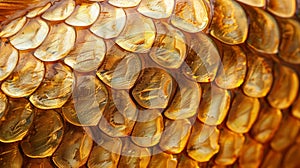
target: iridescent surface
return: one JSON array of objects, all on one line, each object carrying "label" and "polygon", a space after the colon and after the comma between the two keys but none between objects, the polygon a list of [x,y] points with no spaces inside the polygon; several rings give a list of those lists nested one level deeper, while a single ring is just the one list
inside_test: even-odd
[{"label": "iridescent surface", "polygon": [[115,42],[121,47],[126,50],[131,52],[142,53],[148,53],[151,48],[154,42],[155,37],[155,33],[156,33],[154,24],[152,20],[152,19],[146,17],[134,11],[129,10],[131,11],[126,11],[127,18],[127,22],[124,29],[120,35],[116,38]]},{"label": "iridescent surface", "polygon": [[74,28],[62,23],[58,24],[55,24],[50,27],[50,31],[47,37],[43,43],[35,50],[34,55],[38,58],[43,61],[55,61],[65,57],[72,49],[74,47],[76,34]]},{"label": "iridescent surface", "polygon": [[74,77],[72,73],[70,68],[60,63],[47,63],[45,67],[46,71],[45,77],[44,78],[39,88],[31,95],[29,99],[32,104],[37,107],[43,109],[50,109],[59,108],[63,106],[71,95],[72,91],[72,84],[74,80]]},{"label": "iridescent surface", "polygon": [[242,7],[236,2],[232,0],[215,0],[214,3],[214,11],[215,13],[212,20],[211,30],[210,34],[219,40],[227,44],[238,44],[242,43],[246,40],[248,32],[248,28],[247,19],[246,15]]},{"label": "iridescent surface", "polygon": [[75,1],[73,0],[66,0],[62,1],[54,2],[54,4],[48,9],[46,11],[42,16],[42,18],[43,18],[50,21],[56,21],[63,20],[70,16],[73,11],[74,11],[75,7]]},{"label": "iridescent surface", "polygon": [[159,145],[161,149],[169,153],[178,154],[176,153],[181,153],[186,145],[187,142],[191,131],[191,125],[192,125],[190,121],[186,119],[181,119],[183,120],[166,120],[164,126],[164,131],[161,137],[161,139]]},{"label": "iridescent surface", "polygon": [[199,105],[202,92],[200,85],[196,83],[186,79],[182,74],[181,76],[179,76],[181,80],[176,82],[180,82],[180,86],[177,89],[175,96],[174,96],[170,106],[164,111],[164,115],[168,118],[173,120],[182,119],[186,119],[191,117],[195,115],[197,112],[198,105]]},{"label": "iridescent surface", "polygon": [[275,15],[279,16],[280,17],[291,17],[295,14],[296,8],[296,0],[268,0],[267,3],[267,7],[268,11],[269,11]]},{"label": "iridescent surface", "polygon": [[246,10],[248,14],[250,19],[249,32],[247,40],[247,44],[252,48],[259,52],[265,53],[268,54],[275,54],[278,52],[278,48],[280,39],[279,33],[279,28],[274,18],[269,14],[261,9],[257,8],[247,8],[247,10]]},{"label": "iridescent surface", "polygon": [[186,56],[186,41],[183,33],[177,29],[176,29],[164,22],[155,22],[155,24],[157,32],[156,38],[149,55],[156,63],[164,67],[169,68],[179,68],[184,61],[184,60]]},{"label": "iridescent surface", "polygon": [[171,16],[174,6],[174,0],[142,0],[137,9],[140,13],[146,16],[156,19],[167,18]]},{"label": "iridescent surface", "polygon": [[76,83],[73,90],[73,94],[69,101],[62,107],[62,112],[66,120],[71,123],[78,126],[93,126],[97,125],[100,120],[108,102],[108,91],[104,85],[96,76],[92,75],[88,75],[76,74]]},{"label": "iridescent surface", "polygon": [[229,91],[224,89],[222,89],[213,84],[205,84],[207,85],[202,85],[203,87],[203,92],[198,111],[198,119],[204,123],[210,125],[218,125],[222,123],[227,115],[230,105],[230,100],[231,96]]},{"label": "iridescent surface", "polygon": [[52,155],[55,151],[59,145],[62,139],[64,128],[63,121],[59,113],[53,110],[36,110],[35,115],[33,123],[33,127],[32,129],[26,138],[21,142],[21,146],[23,151],[28,157],[37,158],[44,158]]},{"label": "iridescent surface", "polygon": [[136,54],[125,51],[116,45],[115,45],[111,47],[110,47],[108,51],[106,52],[106,56],[102,64],[97,71],[97,76],[107,85],[115,89],[130,89],[135,83],[139,76],[142,66],[141,60],[140,59]]},{"label": "iridescent surface", "polygon": [[34,114],[33,108],[32,106],[27,99],[10,99],[9,102],[9,108],[6,114],[1,118],[0,123],[0,141],[5,143],[9,143],[18,141],[23,139],[29,130],[33,122]]},{"label": "iridescent surface", "polygon": [[0,61],[0,81],[4,80],[4,79],[10,75],[16,66],[18,61],[18,55],[19,57],[18,51],[9,44],[4,41],[0,41],[0,56],[1,54]]},{"label": "iridescent surface", "polygon": [[247,64],[246,55],[241,48],[237,46],[233,46],[223,45],[222,48],[222,63],[223,67],[219,68],[215,81],[218,86],[225,89],[233,89],[239,87],[244,81],[245,75],[246,77]]},{"label": "iridescent surface", "polygon": [[201,31],[207,27],[209,20],[208,15],[207,8],[203,0],[175,0],[176,5],[175,3],[174,15],[171,16],[171,24],[178,28],[183,30],[187,32],[194,33]]},{"label": "iridescent surface", "polygon": [[13,143],[7,144],[0,143],[0,161],[1,159],[0,165],[1,167],[16,168],[21,168],[22,166],[23,159],[22,154],[21,154],[17,143]]},{"label": "iridescent surface", "polygon": [[300,64],[300,33],[299,28],[300,30],[300,24],[298,21],[291,19],[279,19],[279,26],[282,32],[281,35],[281,40],[279,48],[279,55],[283,60],[292,64]]},{"label": "iridescent surface", "polygon": [[68,55],[64,58],[64,62],[74,70],[80,72],[89,72],[97,69],[102,62],[105,56],[106,48],[105,41],[104,43],[103,39],[97,37],[93,34],[87,30],[77,30],[76,33],[76,41],[74,47]]},{"label": "iridescent surface", "polygon": [[90,28],[91,32],[92,32],[98,36],[102,37],[103,38],[108,39],[116,37],[119,35],[125,26],[126,20],[126,16],[124,10],[121,8],[116,8],[108,4],[102,3],[101,4],[101,12],[96,21]]},{"label": "iridescent surface", "polygon": [[60,146],[59,147],[55,152],[52,157],[53,162],[59,167],[63,167],[70,168],[83,166],[87,161],[90,152],[92,148],[93,142],[91,138],[84,130],[77,127],[70,127],[68,131],[65,133],[62,141]]},{"label": "iridescent surface", "polygon": [[199,162],[205,162],[210,160],[212,156],[219,152],[220,147],[218,143],[219,139],[219,130],[214,126],[210,126],[203,124],[197,120],[194,124],[192,130],[189,141],[187,145],[187,152],[190,157]]},{"label": "iridescent surface", "polygon": [[185,62],[187,65],[184,66],[183,73],[188,77],[199,82],[209,82],[213,81],[217,73],[218,68],[219,64],[221,61],[218,50],[217,49],[214,43],[211,38],[210,38],[206,35],[202,33],[198,33],[194,36],[189,38],[191,39],[188,42],[188,47],[187,56]]},{"label": "iridescent surface", "polygon": [[273,70],[272,62],[269,60],[263,57],[259,57],[252,54],[249,54],[247,58],[248,62],[247,61],[248,65],[247,70],[248,70],[244,83],[242,87],[243,90],[246,95],[252,97],[263,97],[267,95],[271,88],[274,79],[273,74]]},{"label": "iridescent surface", "polygon": [[94,23],[96,20],[100,11],[100,5],[99,7],[98,3],[94,3],[88,4],[90,3],[86,3],[76,6],[75,10],[74,11],[71,15],[71,16],[67,18],[65,22],[70,25],[75,26],[88,26]]},{"label": "iridescent surface", "polygon": [[228,117],[226,124],[229,129],[235,132],[240,133],[245,133],[249,131],[257,117],[260,109],[260,103],[258,99],[256,98],[249,97],[245,95],[241,92],[236,92],[235,96],[232,102],[232,108],[229,110]]},{"label": "iridescent surface", "polygon": [[71,167],[79,168],[96,167],[194,168],[261,167],[299,167],[299,158],[300,128],[299,65],[299,0],[286,0],[133,0],[2,0],[0,4],[0,83],[1,87],[0,95],[0,167],[32,168]]},{"label": "iridescent surface", "polygon": [[5,38],[5,37],[9,37],[17,33],[25,24],[27,20],[26,17],[21,17],[19,18],[18,18],[12,21],[8,24],[6,25],[1,29],[0,30],[0,37]]},{"label": "iridescent surface", "polygon": [[295,100],[298,93],[299,87],[299,80],[298,76],[294,70],[288,67],[276,64],[274,68],[274,83],[270,92],[267,98],[270,104],[275,108],[284,109],[290,106],[294,101]]},{"label": "iridescent surface", "polygon": [[38,87],[42,81],[45,73],[44,63],[36,58],[30,53],[20,53],[18,63],[11,75],[2,83],[1,88],[3,92],[11,97],[23,97],[30,96]]},{"label": "iridescent surface", "polygon": [[141,76],[132,91],[132,94],[134,98],[139,104],[140,105],[145,108],[166,108],[169,102],[173,88],[175,84],[171,76],[165,71],[160,69],[154,68],[148,68],[143,70],[143,76]]},{"label": "iridescent surface", "polygon": [[40,19],[31,19],[33,20],[29,20],[19,32],[11,38],[11,44],[16,48],[20,50],[24,50],[31,49],[38,47],[45,39],[49,31],[49,27],[46,22]]},{"label": "iridescent surface", "polygon": [[1,90],[0,93],[0,120],[2,116],[3,116],[7,109],[8,105],[8,101],[6,96]]},{"label": "iridescent surface", "polygon": [[136,120],[138,116],[138,110],[135,104],[128,93],[124,90],[117,90],[119,91],[112,90],[112,94],[109,99],[109,102],[98,125],[101,130],[108,135],[112,136],[113,137],[122,137],[130,135],[134,126]]}]

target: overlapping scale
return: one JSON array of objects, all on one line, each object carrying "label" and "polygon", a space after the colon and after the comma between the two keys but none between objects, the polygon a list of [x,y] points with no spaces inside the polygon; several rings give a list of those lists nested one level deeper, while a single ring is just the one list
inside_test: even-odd
[{"label": "overlapping scale", "polygon": [[235,132],[240,133],[244,133],[248,132],[256,120],[259,113],[260,107],[260,103],[258,99],[257,98],[249,97],[240,92],[237,91],[231,105],[231,107],[228,114],[228,118],[226,124],[229,129]]},{"label": "overlapping scale", "polygon": [[8,77],[12,72],[16,66],[17,64],[19,55],[18,50],[15,49],[11,44],[7,43],[4,41],[0,41],[0,56],[1,54],[0,61],[0,81],[1,81]]},{"label": "overlapping scale", "polygon": [[106,84],[111,87],[115,89],[129,89],[133,87],[139,76],[140,72],[142,69],[142,64],[141,60],[138,55],[126,51],[121,48],[115,44],[109,48],[104,59],[102,64],[97,71],[97,76]]},{"label": "overlapping scale", "polygon": [[15,34],[20,31],[25,24],[27,20],[25,16],[17,18],[6,25],[0,28],[0,37],[3,38],[9,37],[14,35]]},{"label": "overlapping scale", "polygon": [[295,14],[296,8],[296,0],[268,0],[267,3],[267,10],[273,14],[278,16],[281,17],[291,17]]},{"label": "overlapping scale", "polygon": [[5,143],[9,143],[18,141],[23,139],[29,130],[33,122],[34,115],[34,111],[32,106],[28,100],[24,98],[20,99],[9,99],[9,106],[8,110],[5,114],[0,120],[0,141]]},{"label": "overlapping scale", "polygon": [[108,105],[103,114],[103,116],[100,121],[98,127],[105,133],[110,136],[115,137],[125,137],[130,135],[131,133],[138,116],[138,110],[135,104],[131,98],[129,94],[129,93],[124,90],[112,90],[111,96],[110,96]]},{"label": "overlapping scale", "polygon": [[247,96],[254,97],[262,97],[266,96],[269,92],[272,86],[274,78],[273,75],[273,66],[272,61],[271,61],[264,57],[260,57],[253,54],[249,54],[247,57],[247,74],[244,83],[242,87],[243,91]]},{"label": "overlapping scale", "polygon": [[299,79],[297,73],[292,69],[286,66],[282,65],[276,64],[274,68],[274,82],[271,90],[267,98],[270,104],[275,108],[283,109],[287,108],[293,103],[297,96],[299,88]]},{"label": "overlapping scale", "polygon": [[174,5],[175,4],[174,0],[142,0],[137,9],[138,11],[139,12],[144,15],[155,19],[159,19],[166,18],[170,17],[173,11]]},{"label": "overlapping scale", "polygon": [[238,3],[233,0],[218,0],[214,1],[214,13],[211,25],[211,29],[210,34],[222,42],[228,44],[240,44],[244,42],[246,40],[248,32],[248,22],[247,17],[244,10],[243,9]]},{"label": "overlapping scale", "polygon": [[260,163],[261,164],[263,157],[264,148],[263,145],[257,142],[249,137],[246,137],[246,140],[240,153],[240,156],[238,161],[239,165],[239,167],[243,168],[254,167],[259,167]]},{"label": "overlapping scale", "polygon": [[242,49],[238,46],[233,46],[223,45],[222,48],[222,65],[219,69],[216,77],[215,82],[219,87],[226,89],[233,89],[239,87],[244,81],[245,75],[246,77],[247,66],[247,62],[246,55]]},{"label": "overlapping scale", "polygon": [[267,54],[275,54],[279,51],[278,50],[280,39],[280,35],[279,28],[275,19],[269,14],[263,10],[258,8],[247,8],[246,11],[247,12],[250,19],[249,32],[248,37],[246,42],[250,47],[259,52],[261,52]]},{"label": "overlapping scale", "polygon": [[177,168],[184,168],[188,167],[199,168],[198,163],[197,161],[193,159],[186,155],[186,154],[183,153],[179,155],[178,163]]},{"label": "overlapping scale", "polygon": [[11,75],[2,83],[1,88],[3,92],[11,97],[16,97],[14,98],[22,97],[26,97],[31,95],[38,87],[42,81],[45,73],[44,63],[36,58],[30,53],[24,52],[20,52],[18,63]]},{"label": "overlapping scale", "polygon": [[157,147],[153,149],[153,152],[159,154],[152,155],[151,159],[149,163],[148,168],[176,168],[177,164],[178,161],[177,161],[176,157],[171,154],[166,153],[161,151],[159,151],[161,150]]},{"label": "overlapping scale", "polygon": [[230,105],[231,100],[231,95],[229,91],[225,89],[222,89],[218,87],[214,84],[205,84],[207,85],[202,85],[203,91],[198,111],[198,119],[204,123],[210,125],[218,125],[222,123],[227,115]]},{"label": "overlapping scale", "polygon": [[128,51],[132,52],[141,53],[145,53],[149,52],[154,42],[156,33],[155,26],[153,20],[142,15],[132,10],[128,10],[126,11],[127,21],[125,27],[121,34],[115,39],[115,41],[119,46]]},{"label": "overlapping scale", "polygon": [[62,113],[68,122],[72,123],[73,125],[82,126],[96,126],[99,122],[106,107],[108,103],[108,92],[106,88],[102,82],[94,75],[80,74],[76,74],[76,83],[74,87],[72,96],[68,102],[62,107]]},{"label": "overlapping scale", "polygon": [[15,35],[10,38],[10,41],[13,46],[17,49],[20,50],[24,50],[33,49],[37,47],[44,41],[47,36],[49,31],[49,27],[47,23],[41,19],[40,18],[37,18],[29,20],[27,22],[21,30]]},{"label": "overlapping scale", "polygon": [[6,95],[0,90],[0,120],[5,113],[8,108],[8,100]]},{"label": "overlapping scale", "polygon": [[117,8],[105,3],[101,3],[101,11],[99,16],[95,23],[90,27],[90,31],[97,35],[97,36],[101,37],[105,39],[115,38],[115,37],[119,36],[119,35],[125,26],[126,22],[126,16],[125,11],[121,8]]},{"label": "overlapping scale", "polygon": [[184,61],[184,60],[186,56],[186,42],[184,34],[180,31],[167,24],[166,22],[155,22],[156,29],[157,33],[155,40],[155,41],[149,54],[152,59],[158,64],[164,67],[169,68],[179,68]]},{"label": "overlapping scale", "polygon": [[184,119],[180,120],[166,120],[164,126],[164,130],[160,141],[159,146],[164,152],[176,154],[181,153],[185,147],[187,143],[188,139],[190,135],[192,125],[190,121],[188,119]]},{"label": "overlapping scale", "polygon": [[223,129],[220,133],[220,137],[219,142],[220,146],[220,150],[215,159],[215,163],[216,163],[219,165],[231,165],[237,160],[239,156],[245,140],[245,138],[243,134],[233,132],[227,129]]},{"label": "overlapping scale", "polygon": [[1,159],[0,165],[1,167],[14,168],[21,168],[23,163],[23,158],[21,153],[18,147],[18,143],[12,143],[6,144],[0,143],[0,161]]},{"label": "overlapping scale", "polygon": [[30,102],[35,106],[42,109],[50,109],[59,108],[63,106],[67,101],[71,95],[72,93],[72,87],[74,79],[74,76],[70,68],[65,65],[61,63],[46,63],[45,66],[46,71],[45,76],[41,84],[37,90],[29,97]]},{"label": "overlapping scale", "polygon": [[139,111],[138,117],[133,130],[131,134],[131,140],[136,144],[143,147],[150,147],[155,145],[159,143],[164,127],[163,118],[159,110],[146,110],[142,111]]},{"label": "overlapping scale", "polygon": [[84,165],[87,161],[93,145],[93,141],[91,137],[82,129],[77,127],[70,127],[68,131],[65,132],[63,139],[60,146],[58,148],[55,152],[52,157],[52,159],[56,166],[60,167],[73,168],[78,168]]},{"label": "overlapping scale", "polygon": [[99,4],[95,2],[96,3],[83,3],[81,4],[76,6],[73,12],[65,21],[68,24],[74,26],[88,26],[94,23],[98,17],[98,16],[100,12],[100,8]]},{"label": "overlapping scale", "polygon": [[299,158],[300,154],[300,147],[299,143],[295,143],[288,151],[284,157],[283,162],[284,167],[298,167],[300,164],[300,163],[299,159],[295,159],[295,158]]},{"label": "overlapping scale", "polygon": [[96,140],[97,145],[93,147],[93,148],[90,154],[87,165],[90,168],[100,168],[107,167],[116,168],[118,164],[119,161],[122,148],[122,142],[120,138],[114,138],[110,137],[99,131],[99,133],[97,130],[97,134],[100,138]]},{"label": "overlapping scale", "polygon": [[189,156],[193,159],[199,162],[206,162],[210,160],[215,154],[219,152],[220,145],[218,144],[219,138],[219,131],[216,126],[212,126],[206,125],[197,120],[196,121],[192,127],[192,131],[187,146],[187,150],[188,156]]},{"label": "overlapping scale", "polygon": [[76,41],[74,46],[70,53],[66,54],[68,55],[64,58],[64,63],[68,65],[76,71],[81,72],[88,72],[96,70],[100,65],[104,59],[106,51],[106,45],[103,39],[100,38],[96,36],[84,28],[83,30],[77,30],[76,33]]},{"label": "overlapping scale", "polygon": [[195,115],[197,112],[201,97],[202,91],[200,85],[195,82],[186,79],[184,75],[178,75],[180,76],[176,76],[176,82],[179,83],[178,87],[171,103],[169,107],[164,111],[164,115],[168,118],[173,120],[182,119],[186,119],[191,117]]},{"label": "overlapping scale", "polygon": [[279,128],[276,132],[274,137],[271,141],[270,144],[273,149],[280,152],[286,149],[291,145],[293,144],[297,137],[298,133],[300,129],[300,121],[297,119],[293,117],[286,114],[287,115],[284,115]]},{"label": "overlapping scale", "polygon": [[298,94],[298,97],[296,101],[295,101],[293,106],[292,109],[292,115],[297,118],[300,119],[300,97]]},{"label": "overlapping scale", "polygon": [[125,139],[124,146],[123,145],[121,156],[119,161],[118,168],[128,167],[132,167],[147,168],[151,158],[150,156],[150,152],[148,148],[144,148],[136,145],[132,143],[129,139]]},{"label": "overlapping scale", "polygon": [[266,0],[236,0],[243,3],[249,5],[256,7],[264,7],[266,4]]},{"label": "overlapping scale", "polygon": [[171,24],[178,28],[187,32],[194,33],[199,32],[205,29],[207,26],[209,22],[209,18],[208,7],[203,0],[175,0],[175,8],[172,16],[171,17]]},{"label": "overlapping scale", "polygon": [[143,70],[142,74],[143,74],[138,80],[135,86],[133,87],[132,94],[134,98],[137,102],[140,105],[145,108],[166,108],[171,98],[171,95],[176,84],[175,83],[169,73],[162,69],[154,68],[147,68]]},{"label": "overlapping scale", "polygon": [[44,158],[40,159],[27,159],[25,163],[25,166],[23,167],[28,168],[46,168],[50,167],[49,168],[53,167],[53,166],[49,158]]},{"label": "overlapping scale", "polygon": [[278,55],[285,61],[292,64],[300,64],[300,30],[300,22],[292,19],[278,19],[279,26],[281,31],[281,41],[279,47],[279,53]]},{"label": "overlapping scale", "polygon": [[123,7],[125,8],[130,7],[134,7],[138,5],[141,1],[142,0],[108,0],[108,3],[117,7]]},{"label": "overlapping scale", "polygon": [[186,65],[183,65],[183,72],[187,77],[197,81],[198,82],[211,82],[215,79],[221,59],[218,51],[214,43],[211,38],[210,38],[206,35],[202,33],[198,33],[194,36],[190,36],[189,35],[187,56],[185,61]]},{"label": "overlapping scale", "polygon": [[73,0],[65,0],[61,1],[58,1],[54,2],[54,4],[48,9],[45,12],[42,16],[42,18],[51,21],[58,21],[63,20],[70,16],[74,10],[75,8],[75,1]]},{"label": "overlapping scale", "polygon": [[41,14],[45,12],[45,11],[51,7],[51,3],[48,3],[44,6],[36,8],[31,11],[28,12],[26,16],[28,18],[32,18],[36,17]]},{"label": "overlapping scale", "polygon": [[63,120],[58,112],[53,110],[36,110],[32,128],[28,135],[21,143],[21,147],[23,151],[28,157],[35,158],[45,158],[51,156],[53,154],[60,144],[63,136],[64,131],[64,127]]},{"label": "overlapping scale", "polygon": [[283,156],[280,152],[277,152],[273,150],[269,150],[265,157],[264,158],[264,159],[261,165],[262,168],[280,168],[281,166],[281,164]]},{"label": "overlapping scale", "polygon": [[50,26],[50,31],[45,40],[35,51],[34,54],[37,58],[43,61],[56,61],[67,56],[67,55],[73,48],[75,43],[76,37],[76,33],[74,28],[67,25],[63,23],[58,23],[60,24],[55,24]]},{"label": "overlapping scale", "polygon": [[280,110],[278,109],[273,108],[268,105],[264,103],[262,108],[261,109],[258,117],[251,130],[252,135],[255,140],[261,143],[266,143],[271,140],[278,129],[280,125],[280,123],[282,119],[282,114]]}]

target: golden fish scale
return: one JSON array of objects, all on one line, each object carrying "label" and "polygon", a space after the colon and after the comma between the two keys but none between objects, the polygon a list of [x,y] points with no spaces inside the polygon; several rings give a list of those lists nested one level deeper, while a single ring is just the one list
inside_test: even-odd
[{"label": "golden fish scale", "polygon": [[183,168],[262,167],[295,168],[300,167],[300,98],[299,90],[300,60],[300,0],[56,0],[33,1],[23,4],[16,0],[0,1],[0,40],[0,167],[15,168],[22,167],[103,168],[128,167]]}]

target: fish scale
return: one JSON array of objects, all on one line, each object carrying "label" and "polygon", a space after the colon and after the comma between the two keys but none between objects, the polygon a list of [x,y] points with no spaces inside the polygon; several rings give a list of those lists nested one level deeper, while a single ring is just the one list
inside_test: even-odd
[{"label": "fish scale", "polygon": [[98,168],[148,167],[169,168],[204,167],[211,168],[234,167],[276,167],[297,168],[300,164],[300,132],[300,101],[299,86],[300,64],[300,0],[89,0],[44,0],[40,1],[2,0],[0,7],[0,167],[21,167]]}]

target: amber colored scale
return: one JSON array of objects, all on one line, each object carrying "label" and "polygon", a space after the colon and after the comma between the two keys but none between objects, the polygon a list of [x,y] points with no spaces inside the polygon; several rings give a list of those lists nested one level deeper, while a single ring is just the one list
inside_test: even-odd
[{"label": "amber colored scale", "polygon": [[300,31],[300,0],[41,0],[0,0],[0,168],[33,168],[37,167],[52,168],[177,168],[300,168]]}]

